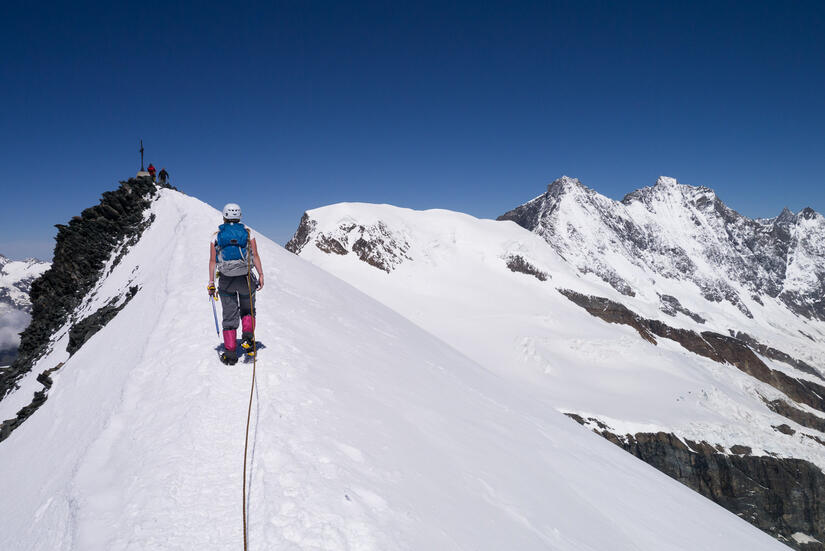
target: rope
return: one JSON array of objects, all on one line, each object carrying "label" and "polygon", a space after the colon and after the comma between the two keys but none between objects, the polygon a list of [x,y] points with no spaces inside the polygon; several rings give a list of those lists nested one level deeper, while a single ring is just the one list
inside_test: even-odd
[{"label": "rope", "polygon": [[247,514],[246,507],[247,501],[246,497],[247,493],[246,487],[247,483],[247,463],[248,441],[252,401],[255,388],[256,378],[256,366],[257,360],[255,330],[256,322],[254,298],[252,294],[251,283],[251,273],[250,256],[248,253],[247,258],[247,280],[250,299],[250,307],[253,324],[252,328],[253,352],[253,370],[247,416],[244,451],[243,480],[243,535],[244,551],[248,550],[247,541]]}]

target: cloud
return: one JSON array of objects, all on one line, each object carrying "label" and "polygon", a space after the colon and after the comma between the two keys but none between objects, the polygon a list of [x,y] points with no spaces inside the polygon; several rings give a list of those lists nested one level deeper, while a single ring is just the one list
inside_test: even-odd
[{"label": "cloud", "polygon": [[17,310],[12,310],[3,313],[0,317],[0,350],[5,349],[16,348],[19,344],[19,333],[25,329],[30,320],[30,315],[25,312]]}]

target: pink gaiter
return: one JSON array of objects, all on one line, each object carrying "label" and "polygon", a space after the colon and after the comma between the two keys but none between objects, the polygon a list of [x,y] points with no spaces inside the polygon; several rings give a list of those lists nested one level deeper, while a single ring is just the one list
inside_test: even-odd
[{"label": "pink gaiter", "polygon": [[230,330],[223,330],[223,338],[226,351],[227,350],[235,350],[237,345],[236,338],[236,329]]},{"label": "pink gaiter", "polygon": [[242,332],[247,333],[252,333],[254,330],[254,320],[251,315],[247,315],[242,318]]}]

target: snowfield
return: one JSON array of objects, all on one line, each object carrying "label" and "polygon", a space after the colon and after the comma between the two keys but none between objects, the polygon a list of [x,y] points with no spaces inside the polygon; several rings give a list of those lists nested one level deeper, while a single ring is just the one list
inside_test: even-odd
[{"label": "snowfield", "polygon": [[[639,422],[664,423],[642,417],[627,371],[648,373],[646,385],[684,379],[658,399],[676,400],[684,389],[706,390],[710,399],[682,397],[686,409],[710,424],[724,420],[713,407],[711,384],[736,389],[736,377],[718,379],[695,360],[686,371],[681,352],[662,348],[658,362],[609,362],[620,343],[627,359],[636,356],[629,329],[626,338],[608,330],[589,336],[606,344],[586,352],[580,334],[599,325],[549,292],[527,303],[521,295],[538,290],[539,281],[523,274],[524,293],[471,278],[472,262],[454,276],[466,292],[439,305],[444,288],[429,287],[421,273],[396,272],[414,292],[403,302],[410,320],[257,233],[267,284],[259,296],[257,338],[267,346],[260,354],[252,418],[248,508],[250,549],[309,550],[676,550],[785,549],[782,544],[563,416],[557,409],[584,403],[598,411],[598,398],[547,390],[558,383],[572,392],[572,379],[590,377],[616,394],[608,407]],[[221,218],[216,209],[176,191],[161,190],[150,211],[157,219],[80,308],[90,313],[136,284],[141,289],[114,319],[70,358],[65,351],[65,330],[55,335],[53,349],[0,405],[0,418],[7,419],[41,387],[33,377],[59,364],[47,402],[0,446],[0,550],[191,550],[240,548],[243,438],[252,365],[224,366],[218,362],[211,309],[206,296],[207,245]],[[498,303],[519,299],[519,315],[504,321],[515,329],[475,349],[463,340],[489,316],[501,316]],[[562,270],[557,259],[537,254],[531,260],[552,271],[554,284],[578,277]],[[362,263],[377,276],[360,284],[388,303],[390,288],[376,283],[388,274]],[[421,265],[437,265],[456,253],[440,241]],[[453,239],[462,244],[466,227],[487,226],[459,216]],[[499,262],[498,251],[472,251],[477,262]],[[429,333],[415,324],[441,315],[446,318]],[[521,353],[520,376],[511,375],[513,349]],[[469,308],[482,290],[489,300]],[[503,349],[498,344],[516,336],[520,339]]]},{"label": "snowfield", "polygon": [[[768,410],[760,396],[771,400],[784,397],[780,392],[732,367],[692,354],[671,340],[659,339],[658,346],[641,339],[635,329],[598,320],[560,294],[556,289],[570,289],[627,303],[638,314],[667,322],[671,326],[701,331],[713,329],[725,334],[731,326],[763,338],[773,345],[813,361],[815,366],[825,365],[825,346],[815,345],[795,331],[801,322],[779,305],[768,305],[784,326],[778,331],[763,320],[746,318],[729,303],[710,304],[699,297],[685,305],[709,320],[702,325],[681,314],[671,318],[658,310],[658,297],[649,292],[626,298],[593,274],[581,275],[539,237],[510,222],[498,222],[442,210],[417,211],[384,205],[344,203],[307,212],[315,224],[313,237],[299,255],[357,287],[438,336],[498,376],[517,380],[544,396],[557,410],[600,418],[618,434],[666,431],[697,441],[705,440],[729,448],[736,444],[750,446],[756,454],[773,453],[783,457],[803,458],[825,469],[825,455],[820,444],[802,434],[817,434]],[[395,241],[407,243],[407,258],[388,273],[360,260],[356,254],[328,254],[314,244],[316,236],[329,236],[347,242],[351,226],[376,227],[382,223]],[[550,277],[546,281],[507,269],[506,259],[517,254]],[[762,358],[771,367],[804,379],[821,380],[777,361]],[[685,290],[661,281],[657,292],[691,296]],[[794,435],[781,434],[771,427],[789,422],[798,432]],[[824,324],[815,321],[808,329],[818,335]]]}]

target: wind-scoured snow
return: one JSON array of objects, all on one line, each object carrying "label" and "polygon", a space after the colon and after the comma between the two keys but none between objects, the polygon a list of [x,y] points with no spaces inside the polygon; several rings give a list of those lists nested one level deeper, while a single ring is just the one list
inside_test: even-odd
[{"label": "wind-scoured snow", "polygon": [[[257,338],[266,344],[258,361],[258,385],[252,412],[249,501],[249,549],[388,550],[508,549],[603,550],[783,549],[778,542],[561,415],[545,387],[534,388],[470,358],[393,311],[257,234],[267,285],[259,295]],[[121,311],[70,358],[65,352],[65,331],[54,336],[53,351],[34,366],[33,375],[62,362],[45,404],[0,445],[0,550],[240,549],[243,434],[252,365],[224,366],[218,362],[211,309],[206,296],[207,244],[221,217],[213,208],[175,191],[161,190],[151,210],[155,220],[81,307],[91,311],[135,285],[141,289]],[[559,331],[559,337],[540,329],[518,344],[527,356],[548,346],[570,354],[579,338],[581,315],[544,296],[532,301],[530,313]],[[451,243],[439,240],[408,254],[433,267],[447,261],[477,225],[492,238],[497,231],[468,217],[458,217]],[[492,302],[454,316],[469,325],[483,323],[483,315],[502,315],[493,305],[522,293],[502,287],[500,295],[469,277],[472,263],[455,280],[466,278],[466,294],[452,299],[459,306],[485,288]],[[444,290],[417,282],[418,320],[437,311],[435,300]],[[662,363],[638,366],[655,377],[672,378],[678,351],[662,350]],[[535,253],[515,239],[510,245],[541,268],[560,267],[553,254]],[[570,370],[538,353],[532,380]],[[0,406],[5,419],[12,413],[6,402],[40,388],[30,376]],[[473,250],[476,262],[499,262],[499,251]],[[359,261],[385,278],[403,275],[407,262],[398,263],[391,275]],[[534,290],[539,281],[522,274],[524,288]],[[572,280],[577,274],[555,270],[552,277]],[[618,384],[622,377],[606,368],[603,374]],[[600,338],[612,343],[616,332],[604,332]],[[524,327],[524,315],[510,321]]]}]

